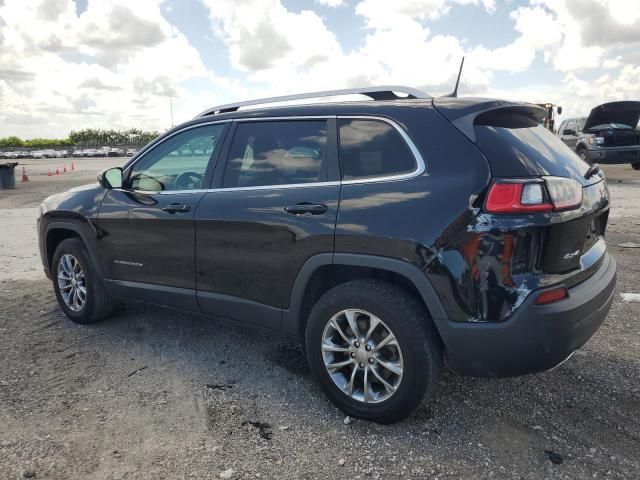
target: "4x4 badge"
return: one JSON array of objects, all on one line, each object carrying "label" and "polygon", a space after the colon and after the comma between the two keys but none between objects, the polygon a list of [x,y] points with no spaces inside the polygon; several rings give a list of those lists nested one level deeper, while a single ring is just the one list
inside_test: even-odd
[{"label": "4x4 badge", "polygon": [[574,252],[570,252],[565,254],[563,258],[566,260],[570,259],[576,256],[580,253],[580,250],[575,250]]}]

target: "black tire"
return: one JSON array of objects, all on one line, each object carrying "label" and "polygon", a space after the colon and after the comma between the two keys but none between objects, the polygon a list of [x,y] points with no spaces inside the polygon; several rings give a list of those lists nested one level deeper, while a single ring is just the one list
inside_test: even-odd
[{"label": "black tire", "polygon": [[577,151],[578,156],[589,165],[592,165],[593,162],[590,160],[586,149],[582,148]]},{"label": "black tire", "polygon": [[[52,258],[51,267],[52,282],[58,302],[65,315],[74,322],[80,324],[88,324],[97,322],[109,316],[113,309],[114,301],[101,277],[92,262],[82,241],[78,238],[69,238],[62,241],[57,247]],[[84,283],[86,290],[86,299],[80,311],[75,311],[67,305],[63,297],[58,280],[58,267],[64,254],[70,254],[78,261],[84,273]]]},{"label": "black tire", "polygon": [[[338,408],[351,417],[364,419],[387,424],[406,418],[426,399],[434,393],[440,378],[443,360],[441,341],[431,319],[423,305],[405,290],[388,282],[371,279],[361,279],[339,285],[325,293],[317,302],[310,313],[305,336],[305,347],[310,368],[326,395]],[[378,403],[367,403],[353,398],[334,383],[325,366],[321,345],[325,328],[332,317],[344,309],[357,309],[369,312],[384,322],[395,336],[402,351],[403,369],[401,380],[394,393],[388,398]]]},{"label": "black tire", "polygon": [[634,170],[640,170],[640,162],[637,162],[632,164],[631,165]]}]

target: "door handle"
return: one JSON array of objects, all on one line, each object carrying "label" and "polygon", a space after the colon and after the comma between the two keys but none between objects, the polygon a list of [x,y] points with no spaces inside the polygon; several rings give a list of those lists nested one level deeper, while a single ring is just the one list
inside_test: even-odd
[{"label": "door handle", "polygon": [[287,213],[295,215],[301,215],[309,213],[312,215],[319,215],[325,213],[328,209],[326,205],[322,204],[313,204],[305,202],[294,205],[285,207],[284,210]]},{"label": "door handle", "polygon": [[177,213],[184,213],[190,211],[190,205],[184,204],[168,204],[170,205],[163,206],[162,209],[164,211],[172,214]]}]

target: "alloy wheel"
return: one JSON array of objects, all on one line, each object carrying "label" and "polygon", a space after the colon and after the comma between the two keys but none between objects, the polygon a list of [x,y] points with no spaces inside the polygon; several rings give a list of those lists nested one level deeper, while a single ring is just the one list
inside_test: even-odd
[{"label": "alloy wheel", "polygon": [[57,277],[58,285],[61,296],[66,306],[74,312],[78,312],[82,310],[86,304],[87,294],[85,279],[85,274],[79,261],[72,254],[63,254],[58,262]]},{"label": "alloy wheel", "polygon": [[366,311],[357,309],[345,309],[334,315],[327,324],[322,335],[321,346],[323,361],[329,375],[335,384],[347,395],[353,399],[365,403],[378,403],[386,400],[396,392],[401,383],[404,366],[401,348],[393,332],[380,318]]}]

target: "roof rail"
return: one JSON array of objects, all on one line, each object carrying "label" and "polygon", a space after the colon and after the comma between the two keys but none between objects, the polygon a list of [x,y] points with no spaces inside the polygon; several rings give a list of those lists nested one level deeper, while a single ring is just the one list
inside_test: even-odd
[{"label": "roof rail", "polygon": [[[392,85],[393,86],[383,86],[333,90],[272,97],[241,102],[227,104],[209,108],[198,114],[195,118],[221,113],[233,112],[242,107],[303,99],[307,99],[358,94],[367,96],[374,100],[391,100],[404,98],[415,99],[423,99],[432,98],[427,94],[417,89],[409,87]],[[402,97],[395,94],[395,92],[406,94],[408,97]]]}]

